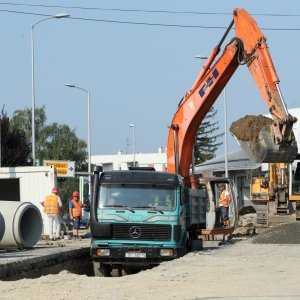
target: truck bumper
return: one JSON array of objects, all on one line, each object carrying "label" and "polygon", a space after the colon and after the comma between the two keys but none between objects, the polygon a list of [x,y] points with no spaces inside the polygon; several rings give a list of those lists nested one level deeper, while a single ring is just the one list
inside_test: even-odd
[{"label": "truck bumper", "polygon": [[[93,245],[91,248],[91,256],[94,261],[98,261],[104,264],[115,265],[143,267],[148,267],[158,265],[162,262],[171,260],[179,257],[184,255],[184,249],[180,248],[172,248],[168,247],[164,248],[158,247],[120,247],[110,247],[98,245]],[[173,254],[169,256],[165,256],[161,254],[162,250],[168,253],[168,249]],[[106,255],[99,255],[100,251],[105,249]],[[110,255],[108,255],[108,250]]]}]

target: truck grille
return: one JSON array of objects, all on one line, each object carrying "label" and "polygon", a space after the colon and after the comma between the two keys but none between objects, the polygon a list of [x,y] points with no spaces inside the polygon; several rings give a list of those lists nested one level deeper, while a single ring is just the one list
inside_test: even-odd
[{"label": "truck grille", "polygon": [[112,224],[112,239],[135,240],[159,241],[170,241],[171,237],[172,229],[170,225],[153,225],[133,224]]}]

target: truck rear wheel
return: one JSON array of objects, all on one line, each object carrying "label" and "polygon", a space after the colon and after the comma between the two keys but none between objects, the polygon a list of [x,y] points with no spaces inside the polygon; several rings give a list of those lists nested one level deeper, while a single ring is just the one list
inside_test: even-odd
[{"label": "truck rear wheel", "polygon": [[122,275],[122,268],[120,267],[118,268],[113,268],[111,271],[111,277],[121,277]]},{"label": "truck rear wheel", "polygon": [[191,247],[192,251],[202,251],[203,249],[203,243],[202,239],[197,239],[199,240],[192,240],[191,243]]},{"label": "truck rear wheel", "polygon": [[109,277],[111,269],[109,265],[105,264],[101,264],[101,263],[97,261],[93,261],[94,276],[97,277]]}]

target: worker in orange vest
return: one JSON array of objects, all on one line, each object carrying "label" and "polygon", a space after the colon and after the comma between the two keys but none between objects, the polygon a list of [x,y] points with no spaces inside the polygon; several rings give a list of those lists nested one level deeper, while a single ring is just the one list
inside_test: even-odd
[{"label": "worker in orange vest", "polygon": [[230,226],[229,215],[229,206],[231,202],[231,197],[229,193],[226,189],[226,187],[224,183],[220,183],[222,184],[219,184],[219,188],[221,192],[221,194],[219,200],[219,205],[221,209],[223,225],[226,226]]},{"label": "worker in orange vest", "polygon": [[[56,240],[60,238],[61,222],[61,212],[62,202],[59,196],[58,195],[59,188],[57,187],[53,187],[51,195],[47,195],[43,201],[42,200],[41,204],[44,208],[44,212],[47,214],[49,227],[49,236],[50,240]],[[55,222],[55,238],[53,232],[53,226]]]},{"label": "worker in orange vest", "polygon": [[79,199],[79,193],[76,191],[74,191],[73,194],[73,198],[70,200],[69,205],[69,209],[70,219],[73,220],[73,237],[75,238],[79,238],[78,231],[80,227],[80,221],[82,214],[82,208],[83,206]]}]

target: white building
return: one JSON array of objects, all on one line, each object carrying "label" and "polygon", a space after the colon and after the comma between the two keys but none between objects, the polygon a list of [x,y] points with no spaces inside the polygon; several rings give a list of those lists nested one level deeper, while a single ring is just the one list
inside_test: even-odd
[{"label": "white building", "polygon": [[94,165],[102,165],[104,171],[115,170],[128,170],[128,168],[133,166],[144,167],[154,167],[156,171],[166,171],[167,163],[167,156],[165,151],[161,147],[157,153],[135,153],[135,155],[131,154],[124,154],[120,151],[115,155],[91,155],[91,163]]}]

